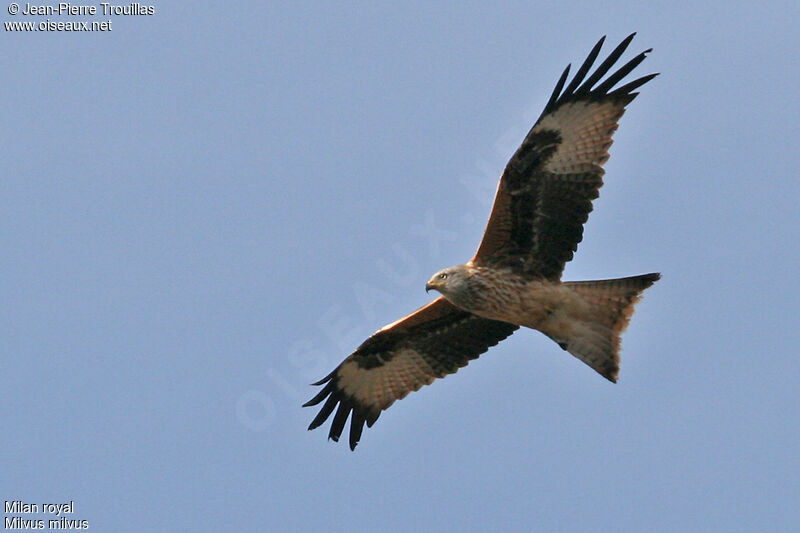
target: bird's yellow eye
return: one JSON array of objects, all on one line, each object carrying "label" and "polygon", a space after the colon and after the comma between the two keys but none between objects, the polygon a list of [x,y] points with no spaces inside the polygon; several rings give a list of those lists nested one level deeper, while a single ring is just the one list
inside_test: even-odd
[{"label": "bird's yellow eye", "polygon": [[441,273],[438,277],[443,280],[447,278],[447,274],[445,273]]}]

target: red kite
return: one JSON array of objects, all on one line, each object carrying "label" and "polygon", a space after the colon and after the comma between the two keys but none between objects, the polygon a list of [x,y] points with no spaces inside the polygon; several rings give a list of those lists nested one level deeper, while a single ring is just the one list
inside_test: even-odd
[{"label": "red kite", "polygon": [[522,326],[539,330],[613,383],[618,378],[620,336],[627,326],[641,293],[661,277],[658,273],[599,281],[561,282],[562,271],[576,250],[594,200],[598,197],[612,136],[626,107],[639,93],[633,92],[658,74],[646,75],[615,88],[652,50],[642,52],[603,80],[633,39],[632,33],[589,75],[605,39],[600,39],[566,87],[570,65],[564,70],[543,112],[503,171],[485,233],[475,256],[466,263],[440,270],[427,282],[426,289],[441,292],[441,297],[373,334],[325,378],[313,385],[325,385],[304,407],[325,402],[308,429],[320,427],[336,409],[328,438],[338,441],[350,416],[349,444],[352,450],[359,442],[365,422],[371,428],[382,411],[411,392],[456,371]]}]

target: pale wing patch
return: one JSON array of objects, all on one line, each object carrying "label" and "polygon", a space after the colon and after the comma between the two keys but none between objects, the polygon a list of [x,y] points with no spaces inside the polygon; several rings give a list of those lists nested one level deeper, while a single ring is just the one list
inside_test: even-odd
[{"label": "pale wing patch", "polygon": [[356,362],[348,361],[342,364],[338,372],[338,380],[339,386],[345,394],[354,398],[363,405],[376,407],[382,410],[386,409],[395,401],[403,398],[409,393],[417,390],[423,386],[432,383],[436,377],[433,370],[419,353],[411,349],[403,349],[391,355],[391,359],[381,365],[367,369],[359,366]]},{"label": "pale wing patch", "polygon": [[609,158],[608,149],[612,143],[612,136],[618,125],[618,120],[625,111],[613,102],[591,102],[579,101],[565,104],[541,119],[531,133],[536,133],[547,130],[552,130],[560,133],[561,141],[555,154],[548,159],[544,167],[548,172],[559,174],[581,174],[587,172],[603,172],[601,166]]}]

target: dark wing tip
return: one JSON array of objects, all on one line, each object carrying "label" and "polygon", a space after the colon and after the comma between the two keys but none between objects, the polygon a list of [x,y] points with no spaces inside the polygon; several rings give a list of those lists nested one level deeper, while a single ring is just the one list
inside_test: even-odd
[{"label": "dark wing tip", "polygon": [[630,97],[634,97],[639,93],[632,92],[659,75],[661,73],[654,73],[639,78],[620,87],[609,93],[610,96],[615,97],[627,96]]},{"label": "dark wing tip", "polygon": [[638,79],[611,92],[608,91],[638,66],[653,49],[649,48],[642,52],[626,63],[600,84],[601,79],[606,75],[626,50],[637,33],[633,32],[614,48],[602,63],[589,75],[589,71],[597,57],[606,38],[605,35],[596,43],[567,86],[564,88],[569,70],[569,65],[557,83],[555,88],[543,111],[543,115],[553,110],[566,102],[583,98],[594,99],[609,96],[614,98],[631,96],[631,92],[653,78],[655,73]]},{"label": "dark wing tip", "polygon": [[366,406],[361,405],[358,401],[344,393],[336,384],[335,371],[315,384],[319,385],[326,384],[312,399],[305,403],[303,407],[315,406],[325,401],[320,410],[309,425],[307,430],[312,430],[321,426],[333,415],[333,419],[328,436],[329,440],[338,442],[343,432],[349,418],[350,418],[349,441],[350,449],[354,450],[360,440],[365,423],[370,428],[379,417],[380,411],[375,412]]},{"label": "dark wing tip", "polygon": [[377,411],[373,414],[369,414],[366,420],[367,428],[371,428],[380,416],[380,411]]},{"label": "dark wing tip", "polygon": [[635,34],[631,34],[620,43],[597,68],[594,72],[574,93],[583,95],[593,93],[592,88],[611,68],[627,49]]},{"label": "dark wing tip", "polygon": [[[558,101],[559,97],[560,96],[564,85],[568,77],[571,66],[571,64],[568,64],[558,81],[545,107],[545,112],[546,112],[553,108]],[[569,87],[566,91],[569,92]],[[576,74],[576,79],[578,77]]]},{"label": "dark wing tip", "polygon": [[352,452],[353,451],[360,440],[364,425],[366,421],[364,414],[356,410],[354,410],[352,415],[349,436],[349,446]]},{"label": "dark wing tip", "polygon": [[[316,405],[320,403],[326,397],[332,393],[333,386],[333,382],[331,381],[322,389],[310,400],[303,404],[302,407],[307,407]],[[319,386],[325,381],[318,383]]]},{"label": "dark wing tip", "polygon": [[352,409],[352,405],[348,402],[344,401],[340,401],[339,406],[332,422],[328,437],[337,443],[343,431]]},{"label": "dark wing tip", "polygon": [[[564,94],[572,94],[583,80],[591,68],[599,53],[605,40],[606,36],[603,36],[594,46],[574,76],[568,87],[564,90]],[[552,97],[549,105],[554,102]],[[562,84],[559,86],[563,86],[563,82]]]},{"label": "dark wing tip", "polygon": [[329,391],[320,391],[330,395],[325,403],[316,416],[309,425],[308,430],[312,430],[315,429],[324,423],[330,415],[338,402],[334,394]]},{"label": "dark wing tip", "polygon": [[337,369],[328,374],[327,376],[316,382],[310,384],[313,386],[319,386],[333,379],[334,376],[338,368]]}]

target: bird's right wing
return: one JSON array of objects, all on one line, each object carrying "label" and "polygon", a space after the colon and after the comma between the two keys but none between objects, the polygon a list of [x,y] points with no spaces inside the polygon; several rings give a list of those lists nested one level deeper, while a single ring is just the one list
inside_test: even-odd
[{"label": "bird's right wing", "polygon": [[365,422],[370,428],[382,412],[398,400],[441,377],[453,373],[514,332],[518,326],[504,322],[489,320],[459,309],[441,297],[405,317],[383,328],[371,336],[326,377],[313,385],[324,385],[317,395],[303,406],[313,406],[325,401],[321,409],[308,428],[315,429],[324,423],[336,409],[328,437],[338,442],[348,418],[352,414],[349,437],[350,448],[354,449],[360,438]]},{"label": "bird's right wing", "polygon": [[473,262],[510,268],[535,277],[558,280],[567,261],[571,260],[582,237],[583,227],[603,181],[603,165],[609,156],[608,149],[612,143],[612,136],[627,105],[635,98],[637,89],[657,74],[646,75],[614,89],[645,57],[649,50],[642,52],[603,79],[623,53],[633,38],[633,33],[616,47],[594,71],[590,71],[604,40],[599,41],[565,88],[570,66],[564,71],[541,115],[507,165],[499,183],[494,204],[484,236]]}]

